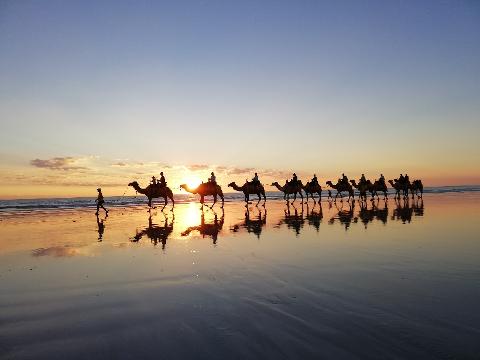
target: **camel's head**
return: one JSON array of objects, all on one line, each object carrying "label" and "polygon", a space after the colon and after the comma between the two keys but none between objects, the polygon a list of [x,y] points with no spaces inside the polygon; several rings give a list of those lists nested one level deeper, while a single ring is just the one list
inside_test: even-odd
[{"label": "camel's head", "polygon": [[232,182],[228,184],[228,187],[233,187],[235,183],[236,182]]},{"label": "camel's head", "polygon": [[279,186],[279,183],[275,181],[275,182],[272,183],[271,186]]},{"label": "camel's head", "polygon": [[137,181],[132,181],[134,182],[131,182],[127,185],[130,186],[134,187],[139,185]]},{"label": "camel's head", "polygon": [[332,186],[333,185],[331,181],[329,180],[330,181],[326,181],[326,185],[328,185]]},{"label": "camel's head", "polygon": [[180,187],[180,189],[186,189],[187,188],[187,184],[181,184]]},{"label": "camel's head", "polygon": [[356,181],[352,179],[351,181],[350,179],[350,183],[353,185],[356,185]]}]

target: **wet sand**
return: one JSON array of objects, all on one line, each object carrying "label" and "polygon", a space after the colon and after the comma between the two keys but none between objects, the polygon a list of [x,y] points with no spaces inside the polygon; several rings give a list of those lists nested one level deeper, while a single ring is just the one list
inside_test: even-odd
[{"label": "wet sand", "polygon": [[90,209],[10,214],[0,219],[0,358],[5,359],[279,359],[452,359],[480,359],[480,243],[479,239],[480,193],[426,195],[423,201],[396,202],[392,199],[362,208],[356,203],[353,209],[345,203],[287,207],[283,201],[267,201],[266,208],[250,205],[248,214],[242,202],[226,203],[223,214],[220,208],[201,212],[197,203],[177,205],[174,212],[153,210],[151,218],[144,207],[114,208],[106,219],[102,213],[98,220]]}]

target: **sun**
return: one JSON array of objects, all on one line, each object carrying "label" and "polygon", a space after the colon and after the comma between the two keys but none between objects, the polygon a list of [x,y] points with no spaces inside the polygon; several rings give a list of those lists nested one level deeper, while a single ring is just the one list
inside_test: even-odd
[{"label": "sun", "polygon": [[201,184],[201,180],[197,177],[191,176],[186,178],[185,177],[184,183],[188,185],[188,187],[192,188],[196,188],[197,186]]}]

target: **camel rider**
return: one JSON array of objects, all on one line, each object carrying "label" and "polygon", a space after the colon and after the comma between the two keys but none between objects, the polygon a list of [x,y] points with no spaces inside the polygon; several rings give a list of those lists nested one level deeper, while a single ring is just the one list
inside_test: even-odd
[{"label": "camel rider", "polygon": [[359,182],[361,184],[365,184],[367,182],[366,178],[364,174],[362,174],[362,175]]},{"label": "camel rider", "polygon": [[166,182],[163,172],[164,171],[160,172],[160,177],[159,182],[160,186],[164,187],[166,186]]},{"label": "camel rider", "polygon": [[298,179],[296,173],[293,173],[291,183],[293,185],[297,185]]},{"label": "camel rider", "polygon": [[406,174],[404,178],[404,182],[405,184],[409,184],[410,182],[408,174]]},{"label": "camel rider", "polygon": [[211,175],[209,179],[208,178],[208,182],[216,185],[216,178],[213,171],[212,173],[211,171]]},{"label": "camel rider", "polygon": [[385,184],[385,178],[383,174],[381,174],[379,180],[379,181],[381,184]]},{"label": "camel rider", "polygon": [[402,186],[405,182],[405,179],[403,175],[404,174],[400,174],[400,176],[398,180],[398,184],[399,182]]},{"label": "camel rider", "polygon": [[156,176],[152,176],[151,182],[149,182],[153,185],[157,185],[157,181],[155,177]]},{"label": "camel rider", "polygon": [[318,185],[318,179],[315,173],[311,181],[311,183],[315,185]]},{"label": "camel rider", "polygon": [[256,185],[260,184],[259,178],[257,173],[255,173],[253,178],[252,179],[252,183]]},{"label": "camel rider", "polygon": [[343,173],[342,174],[342,182],[346,185],[348,185],[348,180],[347,176]]}]

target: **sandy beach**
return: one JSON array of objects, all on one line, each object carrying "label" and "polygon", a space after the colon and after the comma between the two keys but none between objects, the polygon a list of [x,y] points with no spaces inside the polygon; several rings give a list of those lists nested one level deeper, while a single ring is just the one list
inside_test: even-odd
[{"label": "sandy beach", "polygon": [[82,209],[10,214],[0,221],[0,354],[2,359],[135,359],[313,358],[348,359],[413,359],[476,358],[479,352],[480,316],[477,308],[480,300],[478,222],[480,193],[428,194],[421,200],[368,204],[367,208],[330,203],[288,206],[280,200],[267,201],[266,207],[249,206],[247,211],[242,202],[226,203],[225,208],[201,211],[198,203],[180,204],[173,210],[146,212],[145,205],[113,208],[108,218],[102,215],[97,219],[91,209]]}]

